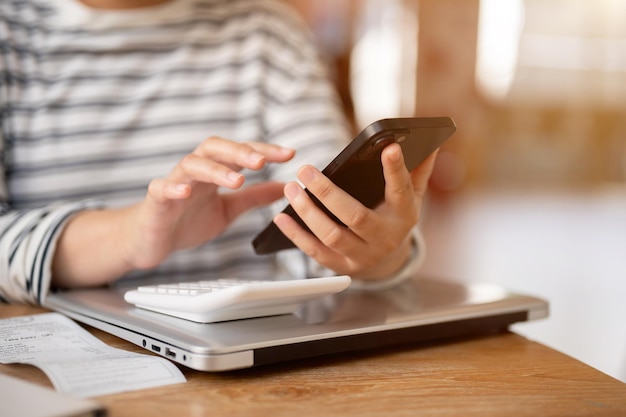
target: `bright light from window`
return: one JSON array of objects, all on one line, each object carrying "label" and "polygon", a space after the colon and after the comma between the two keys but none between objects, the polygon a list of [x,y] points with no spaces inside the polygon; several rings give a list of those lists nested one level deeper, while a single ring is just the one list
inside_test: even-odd
[{"label": "bright light from window", "polygon": [[[405,53],[407,31],[411,32],[415,31],[415,22],[410,20],[401,0],[368,0],[365,5],[357,42],[351,55],[351,85],[357,125],[362,127],[377,119],[388,117],[397,117],[407,110],[404,98],[407,91],[414,97],[414,85],[406,81],[407,66],[411,67],[411,74],[415,74],[415,63],[409,60]],[[417,35],[412,35],[414,40]]]},{"label": "bright light from window", "polygon": [[500,100],[505,98],[513,82],[517,62],[519,43],[524,17],[524,9],[523,0],[480,0],[480,6],[476,79],[479,88],[490,98]]}]

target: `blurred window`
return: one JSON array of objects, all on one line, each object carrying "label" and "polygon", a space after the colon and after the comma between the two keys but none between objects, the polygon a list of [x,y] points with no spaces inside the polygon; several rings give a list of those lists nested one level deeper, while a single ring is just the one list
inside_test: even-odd
[{"label": "blurred window", "polygon": [[355,45],[352,54],[351,86],[357,125],[363,127],[376,119],[413,114],[415,95],[415,89],[417,22],[415,10],[409,10],[403,0],[363,0],[361,14],[356,27]]},{"label": "blurred window", "polygon": [[486,95],[498,99],[506,98],[510,101],[561,105],[567,103],[574,105],[613,107],[623,107],[626,97],[626,1],[619,0],[481,0],[481,10],[477,68],[477,84]]}]

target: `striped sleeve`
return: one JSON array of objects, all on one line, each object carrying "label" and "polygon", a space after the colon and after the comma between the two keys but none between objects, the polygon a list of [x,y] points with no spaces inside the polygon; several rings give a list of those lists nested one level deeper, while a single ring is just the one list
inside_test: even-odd
[{"label": "striped sleeve", "polygon": [[3,213],[0,217],[0,286],[0,299],[4,302],[16,302],[36,304],[42,304],[50,286],[52,260],[56,243],[67,220],[76,213],[85,209],[99,207],[98,203],[94,201],[85,202],[59,203],[41,208],[26,210],[11,210],[6,203],[2,203]]}]

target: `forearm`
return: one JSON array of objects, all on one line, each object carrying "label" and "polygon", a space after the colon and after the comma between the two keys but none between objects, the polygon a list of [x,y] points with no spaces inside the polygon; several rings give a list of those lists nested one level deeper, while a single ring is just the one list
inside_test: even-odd
[{"label": "forearm", "polygon": [[111,210],[88,210],[80,212],[68,221],[57,243],[52,265],[52,285],[58,287],[75,287],[100,285],[113,281],[133,269],[131,264],[125,253],[125,220],[135,207]]}]

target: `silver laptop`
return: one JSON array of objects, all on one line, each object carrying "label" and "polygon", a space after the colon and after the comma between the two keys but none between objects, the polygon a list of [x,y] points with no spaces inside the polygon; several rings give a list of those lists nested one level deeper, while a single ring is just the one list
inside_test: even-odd
[{"label": "silver laptop", "polygon": [[46,306],[79,321],[120,337],[188,367],[203,371],[225,371],[314,356],[393,345],[414,343],[424,341],[503,330],[511,324],[548,317],[548,303],[542,299],[526,295],[510,293],[495,285],[471,283],[464,284],[417,277],[402,285],[389,290],[375,292],[347,291],[308,302],[293,314],[206,324],[197,323],[137,308],[125,302],[122,296],[128,287],[118,286],[99,289],[65,291],[52,294],[47,299]]}]

